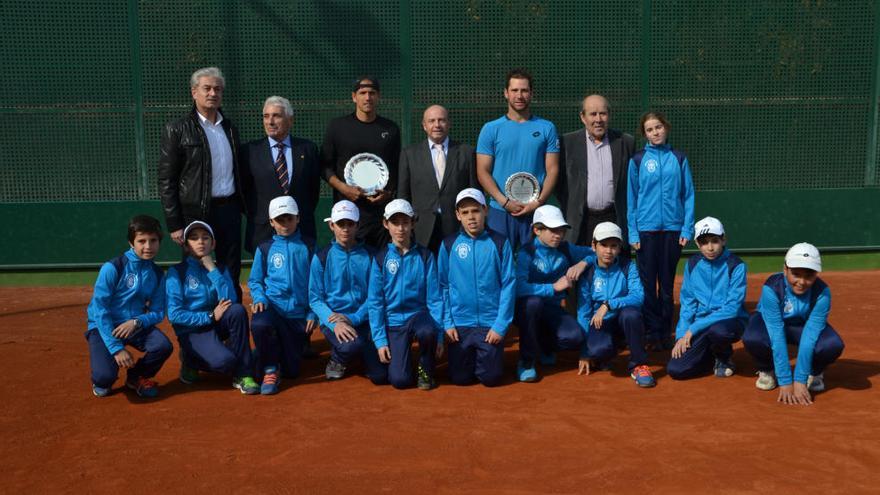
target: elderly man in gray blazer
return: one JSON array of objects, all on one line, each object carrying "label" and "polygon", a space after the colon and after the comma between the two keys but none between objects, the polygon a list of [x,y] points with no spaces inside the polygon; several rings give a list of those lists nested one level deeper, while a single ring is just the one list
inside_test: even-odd
[{"label": "elderly man in gray blazer", "polygon": [[410,202],[418,216],[414,231],[416,241],[436,253],[443,238],[457,231],[459,227],[455,214],[455,196],[463,189],[477,186],[474,162],[474,150],[471,146],[451,140],[448,135],[450,126],[448,111],[440,105],[432,105],[424,111],[422,125],[428,138],[408,146],[400,154],[397,196]]},{"label": "elderly man in gray blazer", "polygon": [[610,107],[606,98],[594,94],[583,98],[580,118],[586,127],[564,135],[562,145],[562,155],[560,159],[560,179],[557,184],[556,193],[567,220],[572,227],[567,234],[566,240],[582,245],[590,244],[595,225],[607,221],[613,222],[623,229],[626,239],[627,213],[627,169],[630,158],[634,152],[634,140],[631,135],[609,128]]}]

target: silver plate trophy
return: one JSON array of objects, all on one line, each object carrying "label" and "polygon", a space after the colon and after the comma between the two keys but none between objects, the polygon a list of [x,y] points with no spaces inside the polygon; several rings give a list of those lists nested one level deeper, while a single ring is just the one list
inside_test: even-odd
[{"label": "silver plate trophy", "polygon": [[540,186],[537,178],[532,174],[525,172],[519,172],[511,175],[505,183],[505,193],[507,197],[521,203],[529,203],[537,200],[540,194]]},{"label": "silver plate trophy", "polygon": [[357,186],[364,190],[367,195],[372,195],[376,194],[378,190],[384,189],[389,180],[389,171],[385,162],[377,155],[370,153],[361,153],[350,158],[346,164],[344,171],[344,177],[347,184],[353,186]]}]

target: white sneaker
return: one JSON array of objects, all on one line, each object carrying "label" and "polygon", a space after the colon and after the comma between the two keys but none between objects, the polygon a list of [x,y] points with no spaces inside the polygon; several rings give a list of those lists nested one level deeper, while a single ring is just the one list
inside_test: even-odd
[{"label": "white sneaker", "polygon": [[816,393],[821,392],[825,390],[824,377],[824,373],[821,373],[817,375],[809,375],[807,382],[807,386],[810,392]]},{"label": "white sneaker", "polygon": [[758,378],[756,381],[756,387],[761,390],[768,391],[775,389],[777,385],[777,381],[773,372],[757,371]]}]

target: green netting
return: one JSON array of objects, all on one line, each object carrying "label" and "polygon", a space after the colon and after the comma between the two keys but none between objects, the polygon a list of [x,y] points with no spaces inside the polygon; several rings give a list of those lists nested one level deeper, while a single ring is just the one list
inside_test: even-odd
[{"label": "green netting", "polygon": [[765,1],[709,2],[696,0],[612,2],[556,1],[259,1],[0,1],[4,29],[0,35],[0,203],[25,203],[156,199],[155,171],[161,125],[189,110],[188,76],[196,67],[219,65],[228,76],[224,111],[238,124],[244,141],[261,137],[260,107],[264,98],[275,93],[292,99],[296,110],[294,133],[320,143],[328,119],[351,111],[350,82],[359,73],[375,73],[383,82],[382,114],[399,122],[409,143],[422,137],[420,117],[425,106],[438,102],[451,108],[454,138],[474,144],[481,125],[505,111],[501,94],[505,70],[520,65],[535,73],[535,113],[556,122],[561,134],[579,129],[578,106],[584,93],[600,92],[611,98],[613,126],[637,135],[638,114],[649,108],[665,111],[673,122],[672,142],[689,153],[699,191],[876,187],[877,150],[870,150],[871,95],[875,94],[877,7],[873,1]]}]

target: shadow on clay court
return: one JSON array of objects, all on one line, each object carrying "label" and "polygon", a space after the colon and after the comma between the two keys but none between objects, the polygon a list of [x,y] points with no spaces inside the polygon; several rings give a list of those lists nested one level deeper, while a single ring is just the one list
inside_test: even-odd
[{"label": "shadow on clay court", "polygon": [[840,359],[826,369],[826,392],[836,388],[840,388],[850,390],[865,390],[872,387],[871,378],[880,374],[880,362],[874,361],[863,361],[852,359]]}]

